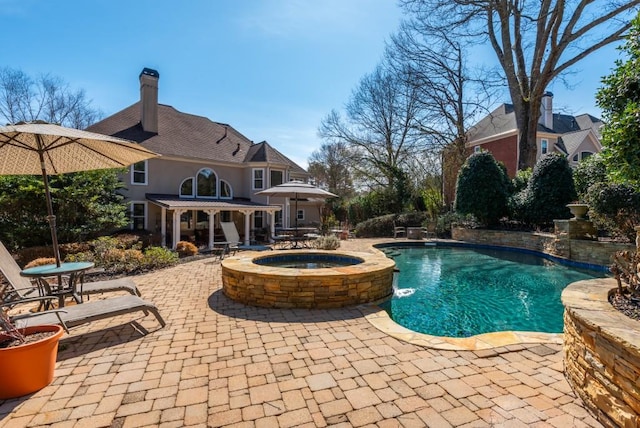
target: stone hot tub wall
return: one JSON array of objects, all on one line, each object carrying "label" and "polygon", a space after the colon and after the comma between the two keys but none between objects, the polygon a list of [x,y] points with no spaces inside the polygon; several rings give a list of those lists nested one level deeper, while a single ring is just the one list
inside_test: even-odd
[{"label": "stone hot tub wall", "polygon": [[575,282],[569,285],[562,293],[562,301],[565,307],[564,322],[564,352],[565,374],[574,391],[597,416],[599,421],[607,427],[640,427],[640,321],[633,320],[612,307],[608,300],[609,293],[618,287],[615,279],[607,278]]},{"label": "stone hot tub wall", "polygon": [[[311,253],[325,253],[331,256],[343,254],[347,256],[360,258],[364,261],[359,264],[332,268],[310,269],[282,268],[255,264],[252,260],[265,254],[251,252],[241,253],[237,256],[224,259],[221,264],[222,270],[223,292],[231,299],[252,306],[279,308],[335,308],[381,301],[392,296],[392,284],[395,262],[382,254],[324,251],[315,250]],[[304,254],[299,250],[278,252],[279,256],[289,253],[296,255]]]}]

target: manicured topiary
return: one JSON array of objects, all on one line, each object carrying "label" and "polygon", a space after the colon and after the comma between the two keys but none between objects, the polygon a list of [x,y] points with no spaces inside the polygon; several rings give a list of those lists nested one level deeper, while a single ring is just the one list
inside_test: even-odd
[{"label": "manicured topiary", "polygon": [[482,224],[491,225],[498,223],[500,219],[507,214],[510,182],[504,170],[489,152],[480,152],[470,156],[462,167],[458,176],[456,191],[455,211],[461,214],[473,214]]},{"label": "manicured topiary", "polygon": [[545,226],[551,225],[554,219],[567,219],[572,216],[566,205],[577,199],[571,169],[565,157],[557,153],[550,153],[543,156],[536,164],[522,199],[524,206],[521,212],[525,220],[532,225]]}]

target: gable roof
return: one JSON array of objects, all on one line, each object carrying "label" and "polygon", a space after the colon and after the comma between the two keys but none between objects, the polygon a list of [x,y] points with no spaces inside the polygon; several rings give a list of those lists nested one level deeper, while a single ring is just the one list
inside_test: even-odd
[{"label": "gable roof", "polygon": [[141,102],[136,103],[88,127],[89,131],[115,136],[136,142],[146,148],[162,155],[238,164],[249,162],[265,162],[253,154],[263,151],[268,162],[289,166],[297,172],[306,173],[305,170],[265,142],[255,144],[230,125],[212,121],[205,117],[181,112],[169,105],[158,104],[158,133],[145,132],[140,122]]},{"label": "gable roof", "polygon": [[[477,141],[487,139],[491,137],[509,133],[515,133],[517,129],[513,105],[505,103],[499,106],[470,129],[468,141],[472,144]],[[603,123],[597,118],[588,114],[576,116],[554,113],[553,116],[553,128],[548,128],[538,122],[538,131],[563,135],[564,134],[583,130],[592,129],[597,137],[600,138],[599,128]]]},{"label": "gable roof", "polygon": [[245,162],[264,162],[274,164],[290,165],[292,172],[307,174],[305,170],[295,163],[265,141],[252,145],[248,151],[245,158]]}]

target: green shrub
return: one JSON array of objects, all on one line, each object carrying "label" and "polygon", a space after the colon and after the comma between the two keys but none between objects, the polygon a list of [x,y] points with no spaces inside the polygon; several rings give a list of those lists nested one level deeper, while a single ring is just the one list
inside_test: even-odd
[{"label": "green shrub", "polygon": [[498,223],[500,219],[508,213],[508,202],[510,186],[509,180],[504,170],[489,152],[480,152],[470,156],[462,167],[457,180],[456,192],[455,211],[461,214],[472,214],[481,222],[488,225],[493,225]]},{"label": "green shrub", "polygon": [[588,202],[588,189],[593,185],[597,183],[607,182],[606,168],[604,160],[600,154],[595,154],[580,161],[573,171],[574,184],[576,192],[580,200],[584,202]]},{"label": "green shrub", "polygon": [[443,238],[451,238],[451,230],[453,226],[473,229],[479,227],[479,224],[473,215],[464,215],[451,211],[438,216],[436,223],[436,236]]},{"label": "green shrub", "polygon": [[525,190],[532,175],[532,168],[528,168],[523,170],[518,170],[515,177],[511,180],[512,186],[512,194],[516,194],[524,190]]},{"label": "green shrub", "polygon": [[393,237],[393,232],[394,222],[396,226],[413,227],[418,227],[424,223],[424,221],[428,219],[428,213],[424,212],[410,212],[412,213],[394,214],[388,214],[370,219],[357,224],[355,228],[355,235],[362,238],[373,237]]},{"label": "green shrub", "polygon": [[597,183],[588,188],[588,197],[590,208],[589,217],[595,224],[598,228],[603,229],[610,233],[612,237],[624,239],[634,243],[636,234],[634,227],[640,224],[640,192],[632,186],[627,184]]},{"label": "green shrub", "polygon": [[334,250],[340,247],[340,240],[334,235],[333,234],[329,235],[321,236],[313,242],[313,247],[317,249],[326,250]]},{"label": "green shrub", "polygon": [[556,219],[567,219],[571,217],[570,210],[565,206],[576,199],[576,194],[571,169],[565,157],[557,153],[549,153],[542,157],[535,166],[527,188],[512,198],[512,206],[516,218],[532,225],[541,226],[548,226]]},{"label": "green shrub", "polygon": [[179,261],[179,257],[175,252],[163,247],[148,247],[144,252],[144,256],[142,263],[143,270],[154,269],[176,265]]}]

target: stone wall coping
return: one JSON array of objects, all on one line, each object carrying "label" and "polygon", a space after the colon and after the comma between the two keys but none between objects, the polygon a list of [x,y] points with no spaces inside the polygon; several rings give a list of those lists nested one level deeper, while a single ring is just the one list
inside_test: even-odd
[{"label": "stone wall coping", "polygon": [[630,318],[614,308],[609,302],[608,298],[617,288],[617,281],[613,278],[599,278],[595,279],[585,280],[572,283],[563,290],[561,298],[566,310],[586,325],[603,336],[615,342],[619,343],[635,356],[640,357],[640,321]]}]

